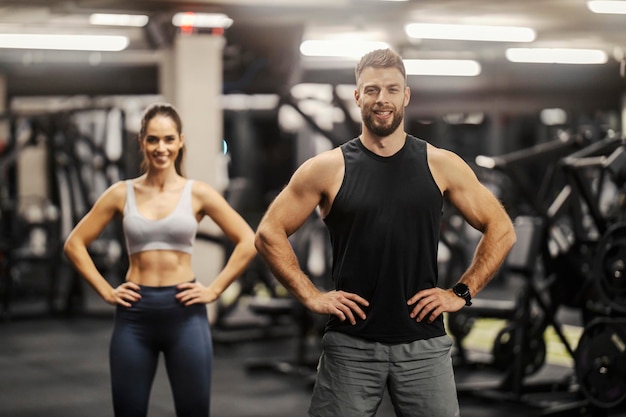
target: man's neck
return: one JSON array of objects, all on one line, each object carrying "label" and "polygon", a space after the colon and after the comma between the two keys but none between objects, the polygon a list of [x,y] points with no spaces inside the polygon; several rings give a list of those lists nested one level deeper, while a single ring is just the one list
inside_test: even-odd
[{"label": "man's neck", "polygon": [[406,133],[402,130],[398,130],[391,135],[383,137],[378,136],[366,131],[361,134],[360,139],[363,144],[367,149],[376,154],[382,156],[390,156],[396,153],[404,146],[406,139]]}]

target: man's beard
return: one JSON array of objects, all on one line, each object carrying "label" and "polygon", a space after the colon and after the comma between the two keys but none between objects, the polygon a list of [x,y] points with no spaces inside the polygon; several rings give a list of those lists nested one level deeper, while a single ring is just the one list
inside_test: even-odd
[{"label": "man's beard", "polygon": [[362,118],[364,123],[368,130],[369,130],[377,136],[380,137],[385,137],[391,135],[400,125],[402,123],[404,114],[403,109],[399,111],[394,111],[392,120],[390,124],[381,125],[375,121],[373,116],[374,114],[373,110],[366,111],[362,111]]}]

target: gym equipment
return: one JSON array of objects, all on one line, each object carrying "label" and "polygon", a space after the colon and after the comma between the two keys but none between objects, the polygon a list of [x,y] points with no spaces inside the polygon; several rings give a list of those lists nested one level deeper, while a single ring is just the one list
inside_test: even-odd
[{"label": "gym equipment", "polygon": [[[516,298],[512,303],[505,300],[489,300],[478,297],[474,298],[472,307],[458,311],[449,315],[448,323],[457,323],[448,328],[455,339],[460,350],[460,362],[456,366],[471,365],[490,366],[501,372],[502,376],[496,381],[495,389],[507,397],[519,399],[531,388],[526,384],[526,378],[534,374],[542,368],[545,363],[546,353],[546,346],[543,334],[548,325],[552,326],[567,350],[573,356],[574,352],[561,330],[561,326],[556,320],[552,306],[547,303],[537,282],[537,260],[541,247],[544,234],[544,224],[540,218],[528,216],[518,216],[513,223],[519,240],[508,255],[504,268],[511,278],[515,276],[521,280]],[[507,325],[496,336],[492,349],[492,358],[490,363],[469,363],[457,330],[463,333],[470,331],[467,324],[479,317],[500,318],[508,320]],[[458,387],[460,392],[474,392],[475,387],[471,385]]]},{"label": "gym equipment", "polygon": [[[608,226],[624,215],[624,202],[618,197],[624,193],[623,187],[625,182],[624,153],[624,139],[611,137],[591,144],[569,155],[561,160],[560,165],[568,178],[568,186],[562,190],[563,196],[562,201],[552,211],[553,215],[557,215],[563,207],[570,209],[574,218],[573,230],[577,238],[583,240],[593,239],[597,243],[597,235],[601,235],[607,230]],[[604,193],[607,189],[612,198],[608,204],[603,201]]]},{"label": "gym equipment", "polygon": [[480,155],[476,157],[476,164],[483,170],[497,172],[509,178],[509,191],[505,203],[510,210],[514,210],[511,214],[513,218],[519,215],[534,215],[544,219],[549,217],[548,209],[553,197],[566,183],[565,177],[559,166],[559,160],[587,146],[589,142],[581,135],[565,135],[553,140],[499,156],[486,156]]},{"label": "gym equipment", "polygon": [[576,352],[575,370],[581,390],[591,403],[605,409],[613,408],[623,403],[626,398],[626,319],[612,318],[596,318],[586,325],[578,345]]},{"label": "gym equipment", "polygon": [[[17,185],[17,163],[22,153],[31,147],[47,147],[45,124],[38,120],[8,115],[11,127],[9,135],[8,145],[0,156],[0,217],[2,224],[0,230],[0,292],[2,296],[1,314],[4,320],[8,320],[12,315],[12,302],[19,296],[45,296],[46,312],[54,313],[54,301],[53,292],[60,258],[59,253],[60,249],[58,228],[59,222],[58,207],[46,197],[38,195],[20,195]],[[45,279],[41,279],[35,272],[45,271]]]},{"label": "gym equipment", "polygon": [[[328,139],[334,147],[340,146],[348,139],[358,136],[360,133],[360,123],[355,122],[352,117],[351,112],[346,104],[345,100],[341,98],[338,92],[338,86],[330,86],[332,90],[330,101],[312,97],[302,97],[298,98],[293,95],[291,91],[280,96],[279,106],[287,106],[293,109],[300,115],[312,132],[317,133]],[[304,105],[302,103],[310,101],[316,102],[329,109],[336,108],[343,114],[343,123],[333,123],[332,129],[320,125],[313,116],[303,109]],[[306,155],[307,158],[313,155]]]},{"label": "gym equipment", "polygon": [[[278,326],[287,326],[284,322],[280,323],[280,319],[288,318],[290,322],[296,324],[295,341],[295,351],[291,358],[256,358],[247,362],[246,369],[250,372],[272,372],[281,375],[291,375],[305,378],[308,382],[312,381],[319,354],[317,349],[325,323],[326,317],[313,314],[300,303],[289,295],[273,276],[266,266],[262,276],[269,277],[277,285],[273,287],[269,297],[256,297],[250,300],[248,307],[254,314],[271,318],[271,322],[279,322]],[[329,236],[325,226],[317,213],[313,213],[310,217],[290,238],[295,253],[302,269],[317,286],[322,289],[330,287],[330,265],[332,256]],[[350,134],[341,137],[335,130],[330,131],[317,124],[315,119],[301,108],[300,101],[289,92],[280,96],[278,107],[286,106],[294,109],[303,119],[307,127],[328,139],[333,146],[340,145]],[[345,116],[342,127],[353,133],[355,128],[348,110],[337,93],[336,87],[333,87],[332,103],[323,103],[329,106],[338,106]],[[302,161],[312,156],[316,151],[307,137],[307,144],[297,139],[294,152]],[[290,171],[285,177],[281,186],[289,179]]]},{"label": "gym equipment", "polygon": [[[589,145],[563,159],[560,164],[567,178],[568,182],[554,202],[549,211],[552,217],[569,220],[565,227],[555,222],[566,232],[561,233],[561,239],[554,239],[561,242],[558,256],[546,257],[546,269],[555,273],[560,284],[552,296],[561,302],[581,308],[586,322],[598,315],[610,315],[612,311],[623,312],[623,280],[620,276],[621,236],[621,224],[626,213],[625,198],[624,139],[610,137]],[[617,291],[621,285],[621,292]]]},{"label": "gym equipment", "polygon": [[[574,368],[579,390],[590,404],[601,409],[608,409],[623,403],[626,393],[625,319],[621,317],[626,311],[626,288],[623,275],[626,258],[626,227],[624,222],[626,213],[626,158],[624,138],[608,137],[583,148],[562,159],[560,163],[568,181],[550,208],[549,213],[553,218],[568,219],[567,225],[559,227],[566,231],[554,242],[559,244],[560,256],[547,259],[557,262],[545,265],[556,272],[561,281],[561,293],[552,292],[553,298],[568,299],[582,309],[585,327],[574,356]],[[577,298],[570,297],[574,290],[579,294]]]},{"label": "gym equipment", "polygon": [[12,302],[18,297],[28,299],[45,298],[46,313],[54,313],[56,309],[54,302],[54,291],[60,256],[60,244],[58,238],[58,210],[48,199],[27,199],[21,198],[24,209],[19,211],[13,220],[11,238],[3,247],[3,261],[1,277],[2,287],[2,316],[7,321],[12,315]]},{"label": "gym equipment", "polygon": [[[555,315],[559,304],[544,296],[545,289],[555,284],[557,280],[549,280],[538,272],[538,263],[545,254],[547,237],[552,230],[553,221],[548,214],[550,198],[561,188],[567,179],[556,167],[559,160],[584,146],[586,142],[582,136],[565,136],[552,141],[496,157],[479,156],[475,159],[479,169],[501,182],[506,178],[510,183],[507,197],[512,201],[504,200],[511,216],[515,218],[518,241],[509,255],[502,270],[507,279],[511,275],[522,276],[522,289],[514,301],[504,300],[482,300],[478,298],[472,307],[449,315],[450,331],[456,342],[459,366],[474,365],[468,362],[462,339],[469,333],[470,319],[458,319],[457,315],[505,319],[510,321],[508,330],[503,332],[495,342],[494,353],[498,353],[493,364],[498,369],[505,371],[503,386],[511,389],[519,394],[523,380],[527,375],[540,369],[544,362],[541,356],[542,344],[538,341],[534,347],[521,345],[528,335],[541,335],[550,324],[573,357],[573,350],[560,330],[561,326],[556,320]],[[521,348],[535,350],[533,355],[517,355]],[[542,314],[538,317],[532,317],[532,327],[530,312],[536,306]],[[515,351],[517,361],[509,361],[507,351]],[[531,177],[541,175],[539,179]]]},{"label": "gym equipment", "polygon": [[[121,158],[124,138],[123,125],[124,115],[121,110],[107,107],[95,107],[24,116],[12,115],[12,146],[0,156],[0,209],[2,220],[1,240],[2,256],[1,284],[3,315],[8,318],[11,303],[18,298],[16,283],[23,284],[23,279],[33,267],[44,269],[49,314],[62,310],[69,313],[84,309],[83,281],[69,265],[63,262],[62,244],[73,227],[109,185],[125,176],[125,164]],[[27,201],[15,191],[16,175],[13,165],[23,148],[41,143],[45,144],[49,173],[40,181],[47,181],[49,196],[43,201]],[[123,236],[121,232],[121,221],[109,226],[89,248],[97,265],[109,280],[122,282],[125,265]]]},{"label": "gym equipment", "polygon": [[619,313],[626,313],[626,223],[620,222],[610,226],[598,243],[595,256],[593,272],[597,289],[603,300],[610,309]]},{"label": "gym equipment", "polygon": [[[461,309],[460,311],[449,315],[446,323],[447,329],[460,346],[460,349],[463,349],[462,344],[462,340],[468,335],[469,335],[474,325],[476,317],[472,315],[464,313]],[[467,361],[463,350],[462,357],[465,365]]]},{"label": "gym equipment", "polygon": [[[319,343],[325,325],[326,317],[313,314],[298,301],[288,295],[287,297],[259,300],[251,304],[250,308],[257,314],[267,314],[273,316],[288,316],[295,321],[297,327],[295,351],[293,357],[284,359],[280,358],[254,359],[247,362],[246,369],[250,372],[264,372],[268,371],[284,375],[303,377],[308,384],[313,382],[317,363],[319,358]],[[325,226],[320,218],[315,213],[305,223],[291,238],[293,247],[302,269],[318,288],[322,289],[330,287],[330,264],[331,254],[330,240]]]},{"label": "gym equipment", "polygon": [[[477,242],[469,237],[467,231],[470,226],[465,221],[455,208],[446,200],[444,203],[443,216],[441,221],[438,260],[439,267],[438,286],[445,289],[450,288],[455,285],[459,278],[469,265],[471,260],[472,254]],[[461,323],[452,323],[453,326]]]},{"label": "gym equipment", "polygon": [[[492,350],[493,365],[502,372],[507,372],[520,354],[521,356],[522,370],[522,374],[526,377],[534,374],[544,366],[546,357],[547,350],[545,340],[540,328],[538,329],[527,323],[509,323],[497,333]],[[520,350],[519,341],[516,340],[515,335],[521,332],[526,336],[520,341],[523,345]],[[529,327],[525,329],[518,328],[525,325]]]},{"label": "gym equipment", "polygon": [[[126,177],[125,163],[121,158],[124,138],[123,125],[124,113],[119,109],[107,107],[95,107],[78,109],[48,116],[54,120],[53,128],[49,134],[52,139],[51,150],[55,183],[54,192],[55,200],[59,202],[61,213],[61,234],[60,238],[63,242],[75,224],[82,218],[108,186]],[[114,286],[122,282],[128,259],[124,256],[124,240],[122,230],[121,219],[115,219],[88,248],[97,267]],[[85,282],[72,267],[64,263],[63,276],[68,282],[58,283],[62,294],[62,309],[66,314],[83,313],[87,308],[84,288]]]},{"label": "gym equipment", "polygon": [[[515,208],[516,228],[518,240],[503,268],[507,274],[521,275],[524,280],[514,308],[497,312],[479,309],[474,313],[476,317],[506,317],[510,322],[496,337],[492,351],[493,366],[506,374],[493,389],[486,389],[483,384],[460,388],[459,393],[468,393],[508,401],[516,401],[542,410],[542,415],[585,415],[593,406],[575,387],[571,376],[554,381],[530,383],[527,377],[535,373],[544,365],[546,350],[543,334],[547,326],[551,326],[569,355],[574,359],[576,354],[563,333],[556,314],[561,305],[581,306],[589,295],[592,280],[585,266],[593,255],[593,240],[582,238],[582,220],[588,213],[601,214],[598,210],[579,210],[580,202],[586,198],[593,203],[599,200],[590,198],[591,194],[577,193],[577,185],[584,185],[583,181],[574,184],[573,174],[565,168],[563,161],[572,155],[580,157],[589,146],[581,137],[568,136],[549,143],[539,145],[496,158],[477,158],[477,163],[484,168],[494,169],[510,177],[516,189],[509,195],[522,201],[504,201]],[[527,227],[520,227],[516,220],[532,218]],[[584,223],[601,224],[603,217],[598,215],[596,221]],[[557,398],[549,403],[544,399],[549,395]],[[539,174],[540,178],[530,178]],[[472,311],[473,307],[464,310]]]},{"label": "gym equipment", "polygon": [[[225,111],[225,128],[230,160],[229,175],[231,179],[225,195],[229,203],[255,228],[277,191],[283,187],[296,166],[295,155],[305,154],[310,157],[313,146],[297,148],[303,144],[298,140],[294,140],[294,134],[281,130],[278,110],[282,105],[293,106],[295,110],[300,112],[295,99],[288,94],[283,96],[275,109],[258,110],[254,109]],[[245,341],[253,338],[292,337],[298,340],[299,350],[303,352],[304,340],[316,324],[312,324],[310,315],[287,291],[276,279],[260,257],[256,257],[246,270],[218,301],[217,319],[214,325],[214,338],[219,342]],[[311,223],[307,222],[290,238],[299,258],[307,264],[314,259],[319,259],[317,245],[312,245],[311,256],[300,236],[307,235]],[[259,359],[246,367],[251,369],[278,368],[272,360]],[[321,264],[324,270],[327,254],[323,254],[323,262],[313,262],[311,271]],[[287,361],[296,364],[304,361],[297,358],[302,356],[297,350],[294,358]],[[312,118],[304,117],[306,123],[315,123]],[[312,235],[311,240],[319,240]]]}]

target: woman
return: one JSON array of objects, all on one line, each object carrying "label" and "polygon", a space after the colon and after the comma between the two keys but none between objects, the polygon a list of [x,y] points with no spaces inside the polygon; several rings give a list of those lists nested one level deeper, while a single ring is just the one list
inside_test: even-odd
[{"label": "woman", "polygon": [[[184,178],[181,168],[184,146],[181,120],[175,108],[168,104],[157,104],[148,108],[143,116],[138,137],[143,156],[144,175],[114,184],[108,188],[70,234],[64,246],[64,252],[72,264],[106,302],[116,306],[115,323],[110,346],[110,364],[113,404],[115,417],[146,416],[151,388],[157,366],[159,354],[163,353],[174,400],[177,416],[209,416],[212,348],[210,331],[205,304],[212,302],[241,274],[255,255],[254,232],[242,217],[208,184]],[[191,256],[198,223],[205,216],[209,216],[234,243],[234,248],[222,270],[208,287],[195,280],[191,265]],[[129,266],[124,282],[114,289],[97,269],[87,249],[117,214],[123,216],[123,226],[129,257]]]}]

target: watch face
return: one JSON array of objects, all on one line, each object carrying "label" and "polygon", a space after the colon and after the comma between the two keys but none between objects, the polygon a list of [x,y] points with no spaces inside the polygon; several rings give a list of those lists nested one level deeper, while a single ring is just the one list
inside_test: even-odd
[{"label": "watch face", "polygon": [[464,296],[469,295],[468,293],[469,289],[467,285],[462,283],[461,283],[454,285],[453,289],[456,294],[463,297]]},{"label": "watch face", "polygon": [[470,294],[469,287],[464,284],[460,283],[452,287],[452,291],[458,296],[464,299],[465,301],[465,305],[467,306],[471,306],[472,304],[472,295]]},{"label": "watch face", "polygon": [[472,305],[471,300],[471,295],[469,289],[469,288],[466,284],[461,283],[457,284],[453,287],[453,292],[458,296],[464,299],[466,303],[466,306],[470,306]]}]

